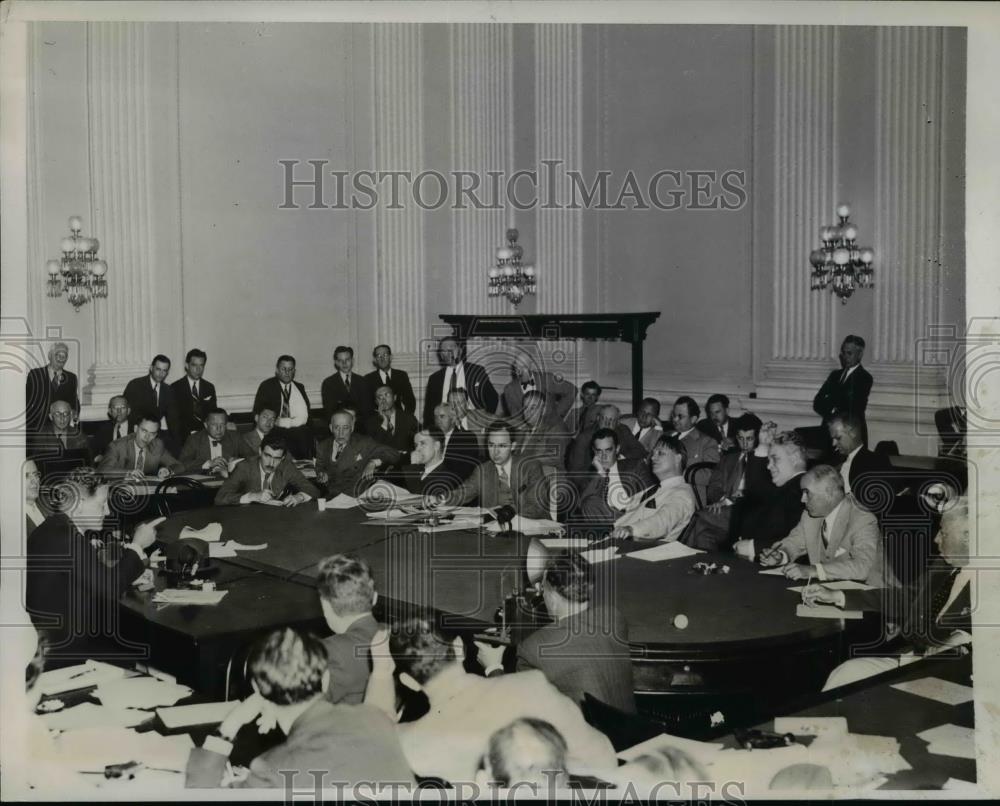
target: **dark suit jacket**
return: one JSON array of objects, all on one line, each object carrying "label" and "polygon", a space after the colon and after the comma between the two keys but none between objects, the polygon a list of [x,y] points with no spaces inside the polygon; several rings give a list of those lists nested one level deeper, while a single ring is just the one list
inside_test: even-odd
[{"label": "dark suit jacket", "polygon": [[[416,407],[415,395],[408,374],[404,371],[394,368],[390,368],[389,385],[395,393],[397,406],[415,415]],[[376,369],[364,376],[368,394],[368,411],[376,411],[375,392],[383,384],[379,370]]]},{"label": "dark suit jacket", "polygon": [[613,607],[592,606],[586,610],[542,627],[529,635],[517,648],[517,672],[539,669],[554,686],[577,703],[583,703],[584,693],[628,713],[636,712],[632,664],[628,643],[628,632],[625,620]]},{"label": "dark suit jacket", "polygon": [[331,498],[341,493],[354,497],[359,495],[371,483],[362,480],[361,476],[368,462],[376,458],[381,459],[384,465],[390,465],[397,461],[398,455],[395,450],[377,442],[371,437],[362,434],[354,433],[340,452],[335,463],[331,463],[334,440],[332,435],[318,444],[316,455],[316,472],[328,474],[327,493]]},{"label": "dark suit jacket", "polygon": [[182,442],[187,432],[181,432],[180,419],[173,388],[165,382],[160,384],[159,402],[155,399],[149,374],[130,380],[126,386],[123,394],[130,406],[129,423],[136,427],[143,415],[155,416],[159,423],[162,417],[166,419],[167,427],[171,439],[178,439]]},{"label": "dark suit jacket", "polygon": [[[581,431],[570,444],[567,455],[567,470],[578,487],[583,488],[591,471],[593,457],[590,446],[592,437],[597,428],[595,423],[593,427]],[[619,423],[616,429],[619,442],[619,453],[622,458],[629,459],[644,459],[647,455],[646,451],[631,432],[627,426]]]},{"label": "dark suit jacket", "polygon": [[[546,407],[547,411],[554,413],[561,419],[566,417],[572,407],[576,394],[576,387],[570,382],[555,376],[552,372],[543,371],[534,375],[535,390],[545,395]],[[519,379],[515,376],[504,388],[502,394],[502,411],[505,416],[510,417],[519,414],[523,409],[523,388]]]},{"label": "dark suit jacket", "polygon": [[[252,411],[257,412],[264,408],[274,411],[276,415],[280,414],[282,403],[281,383],[275,375],[261,382],[256,393]],[[308,410],[310,407],[310,402],[303,385],[297,381],[292,381],[304,400]]]},{"label": "dark suit jacket", "polygon": [[[463,362],[466,388],[471,406],[484,410],[489,414],[494,414],[497,410],[499,397],[489,378],[488,371],[478,364]],[[443,401],[446,401],[447,391],[443,389],[446,368],[442,367],[429,376],[424,397],[423,423],[428,427],[434,426],[434,408]]]},{"label": "dark suit jacket", "polygon": [[800,482],[802,473],[785,482],[781,487],[774,488],[772,493],[762,496],[755,495],[741,504],[738,524],[734,524],[735,538],[754,540],[755,553],[758,554],[789,534],[798,523],[803,511]]},{"label": "dark suit jacket", "polygon": [[[114,440],[114,429],[115,423],[109,419],[108,421],[102,422],[92,440],[93,452],[95,457],[102,457],[108,447]],[[132,425],[126,422],[126,435],[130,434],[134,429]]]},{"label": "dark suit jacket", "polygon": [[403,467],[396,478],[400,484],[412,493],[422,495],[430,493],[450,492],[460,485],[464,480],[443,462],[422,479],[424,469],[422,465],[408,465]]},{"label": "dark suit jacket", "polygon": [[[36,505],[43,515],[43,521],[51,516],[53,512],[44,502],[40,496],[36,501]],[[32,535],[37,528],[42,525],[39,523],[34,523],[25,513],[25,537]]]},{"label": "dark suit jacket", "polygon": [[48,625],[55,625],[48,631],[54,654],[63,654],[84,647],[93,636],[113,638],[118,625],[116,600],[144,570],[144,562],[134,551],[124,550],[117,563],[109,566],[102,560],[98,550],[64,513],[56,513],[45,520],[32,534],[27,544],[27,560],[26,605],[34,623],[40,629]]},{"label": "dark suit jacket", "polygon": [[179,440],[182,444],[188,435],[204,428],[204,418],[210,410],[217,407],[217,397],[216,390],[213,384],[203,378],[198,381],[199,401],[199,409],[196,414],[194,402],[191,392],[191,381],[186,375],[171,384],[177,408],[180,432]]},{"label": "dark suit jacket", "polygon": [[479,441],[474,433],[456,427],[452,432],[443,456],[445,464],[448,470],[462,479],[468,478],[475,468],[484,458],[479,446]]},{"label": "dark suit jacket", "polygon": [[248,431],[240,435],[240,451],[239,455],[244,458],[254,458],[259,456],[260,451],[261,437],[254,427]]},{"label": "dark suit jacket", "polygon": [[936,410],[934,417],[941,442],[940,453],[947,455],[954,455],[959,456],[964,455],[966,448],[965,444],[967,431],[967,412],[958,406]]},{"label": "dark suit jacket", "polygon": [[[763,462],[766,469],[766,460],[755,456],[752,453],[748,455],[746,468],[742,466],[740,460],[741,452],[724,454],[713,469],[707,485],[707,500],[709,504],[719,502],[724,496],[732,499],[736,494],[741,477],[752,475],[751,464]],[[744,494],[746,491],[747,477],[744,481]]]},{"label": "dark suit jacket", "polygon": [[71,428],[65,434],[65,446],[55,432],[51,421],[44,425],[39,432],[29,434],[26,454],[28,458],[51,458],[55,459],[69,451],[78,452],[88,465],[92,460],[92,453],[88,437],[80,431],[79,427]]},{"label": "dark suit jacket", "polygon": [[[135,434],[131,434],[110,444],[98,466],[100,473],[121,474],[130,472],[135,468],[136,454]],[[156,475],[160,467],[166,467],[175,473],[180,473],[183,469],[181,463],[173,456],[160,439],[156,438],[145,451],[143,469],[144,475]]]},{"label": "dark suit jacket", "polygon": [[[349,786],[363,782],[391,782],[412,783],[414,779],[400,745],[395,724],[380,710],[370,705],[333,705],[321,697],[298,717],[292,725],[285,742],[262,753],[251,762],[249,777],[232,785],[239,788],[286,788],[290,779],[295,791],[311,791],[318,780],[330,786],[339,781]],[[189,788],[217,787],[221,784],[227,760],[222,754],[196,747],[191,750],[187,766],[185,786]],[[292,771],[288,778],[282,771]]]},{"label": "dark suit jacket", "polygon": [[53,388],[48,375],[48,365],[30,370],[26,378],[25,401],[26,429],[29,433],[40,429],[48,422],[47,418],[51,403],[57,401],[69,402],[75,415],[79,415],[81,409],[78,393],[78,379],[75,374],[65,369],[63,371],[63,382],[57,388]]},{"label": "dark suit jacket", "polygon": [[[590,523],[600,526],[606,526],[612,523],[623,513],[624,509],[615,510],[608,506],[606,494],[602,494],[602,476],[591,466],[590,474],[586,481],[580,500],[572,517],[573,521]],[[629,497],[634,495],[659,483],[644,461],[635,459],[619,459],[617,465],[620,480]]]},{"label": "dark suit jacket", "polygon": [[[202,466],[211,457],[210,437],[204,429],[187,437],[180,458],[184,473],[204,473]],[[240,437],[236,432],[227,430],[220,441],[221,445],[222,455],[227,460],[241,457]]]},{"label": "dark suit jacket", "polygon": [[560,471],[565,470],[565,456],[571,437],[562,419],[555,414],[547,413],[535,429],[519,429],[515,437],[517,444],[516,452],[519,456],[534,458],[544,465],[553,467]]},{"label": "dark suit jacket", "polygon": [[[541,469],[536,462],[512,457],[510,484],[514,510],[520,515],[534,519],[546,519],[550,517],[547,485]],[[449,495],[448,503],[455,505],[471,504],[478,499],[478,505],[483,508],[490,509],[500,506],[499,491],[499,478],[496,466],[492,461],[487,460],[476,466],[471,475]]]},{"label": "dark suit jacket", "polygon": [[327,423],[336,410],[348,404],[357,411],[359,424],[363,424],[364,420],[371,411],[369,390],[364,377],[356,373],[351,373],[351,386],[349,392],[339,372],[336,372],[323,380],[321,387],[321,393],[322,405]]},{"label": "dark suit jacket", "polygon": [[411,413],[396,408],[394,431],[391,435],[384,429],[381,415],[376,413],[369,415],[364,424],[364,433],[370,436],[377,442],[398,451],[400,455],[394,460],[393,464],[405,463],[414,448],[414,436],[420,427],[415,417]]},{"label": "dark suit jacket", "polygon": [[566,416],[565,423],[571,435],[575,436],[582,430],[586,430],[592,428],[595,424],[601,404],[596,403],[589,406],[579,405],[572,409]]},{"label": "dark suit jacket", "polygon": [[[719,427],[712,418],[707,417],[696,422],[695,427],[704,434],[719,443],[723,440],[723,436]],[[736,421],[730,418],[727,425],[728,434],[725,436],[732,441],[733,447],[729,448],[726,452],[737,451],[739,450],[736,440]]]},{"label": "dark suit jacket", "polygon": [[835,413],[848,412],[857,416],[863,420],[873,382],[873,378],[863,366],[859,365],[853,371],[844,384],[839,381],[843,373],[843,368],[832,371],[815,396],[813,404],[814,411],[826,421]]},{"label": "dark suit jacket", "polygon": [[373,638],[379,626],[375,618],[369,613],[358,619],[343,634],[335,634],[323,640],[327,653],[331,681],[324,697],[331,703],[353,705],[362,703],[371,669],[370,646]]},{"label": "dark suit jacket", "polygon": [[[874,452],[863,446],[855,456],[851,464],[849,474],[850,491],[852,495],[859,504],[870,509],[872,504],[883,498],[879,488],[887,483],[894,492],[898,484],[893,477],[891,460],[885,455]],[[885,514],[876,511],[876,515]]]},{"label": "dark suit jacket", "polygon": [[[240,499],[244,494],[260,492],[262,488],[262,479],[259,460],[247,459],[237,465],[219,489],[214,500],[214,505],[234,505],[240,503]],[[276,467],[270,483],[270,488],[276,497],[281,497],[286,491],[303,492],[314,498],[322,497],[321,491],[306,478],[290,459],[286,458]]]}]

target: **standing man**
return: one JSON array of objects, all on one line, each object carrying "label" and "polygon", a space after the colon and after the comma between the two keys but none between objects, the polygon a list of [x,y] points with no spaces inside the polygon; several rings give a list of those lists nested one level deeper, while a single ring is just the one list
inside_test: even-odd
[{"label": "standing man", "polygon": [[68,346],[61,341],[51,347],[48,353],[49,365],[30,370],[26,379],[25,401],[26,409],[25,429],[29,433],[39,430],[45,425],[52,402],[59,400],[69,403],[74,419],[79,417],[80,405],[78,393],[78,379],[76,375],[65,368],[68,358]]},{"label": "standing man", "polygon": [[581,404],[572,410],[566,417],[566,425],[571,434],[575,436],[584,430],[592,428],[596,423],[600,407],[596,405],[603,390],[597,382],[590,380],[583,384],[580,391]]},{"label": "standing man", "polygon": [[504,416],[513,417],[520,415],[523,408],[523,396],[529,392],[536,392],[542,395],[547,404],[548,410],[562,419],[568,415],[576,393],[576,387],[566,380],[536,366],[525,353],[519,352],[515,357],[513,369],[514,377],[504,388],[502,395],[502,408]]},{"label": "standing man", "polygon": [[565,457],[570,437],[563,420],[548,408],[542,394],[536,391],[530,391],[524,395],[521,422],[517,438],[519,447],[518,454],[524,457],[532,457],[544,467],[549,467],[560,473],[565,472]]},{"label": "standing man", "polygon": [[171,366],[170,358],[158,353],[153,359],[147,375],[129,381],[123,393],[130,407],[130,424],[136,427],[143,416],[150,415],[159,425],[159,438],[170,452],[178,451],[177,441],[183,441],[186,434],[182,435],[178,411],[172,387],[165,382]]},{"label": "standing man", "polygon": [[92,457],[88,438],[81,432],[78,424],[74,425],[71,404],[62,400],[56,400],[51,403],[47,422],[39,432],[29,435],[28,456],[43,462],[45,458],[57,458],[69,451],[80,452],[86,463],[90,463]]},{"label": "standing man", "polygon": [[814,398],[813,405],[814,411],[823,418],[823,431],[816,430],[818,437],[823,439],[826,435],[825,429],[833,415],[839,413],[848,413],[859,419],[862,424],[863,442],[867,443],[867,428],[865,422],[865,414],[869,396],[873,383],[873,377],[861,364],[865,347],[864,338],[852,334],[847,336],[842,343],[839,358],[842,368],[832,371]]},{"label": "standing man", "polygon": [[372,481],[376,472],[381,468],[395,464],[399,458],[398,451],[375,441],[372,437],[357,433],[354,428],[355,418],[351,412],[341,409],[332,414],[330,425],[331,436],[318,444],[316,459],[316,471],[318,484],[325,485],[330,498],[342,493],[352,497],[358,496]]},{"label": "standing man", "polygon": [[209,411],[217,408],[217,398],[214,384],[202,378],[208,355],[203,351],[196,348],[189,350],[185,358],[185,377],[177,380],[171,386],[178,410],[182,444],[189,435],[202,431],[205,425],[205,417]]},{"label": "standing man", "polygon": [[392,354],[390,346],[386,344],[380,344],[373,349],[373,363],[377,368],[363,377],[370,395],[368,402],[369,411],[375,408],[375,393],[379,387],[386,385],[390,386],[394,393],[397,407],[415,415],[416,409],[416,400],[410,380],[406,372],[392,367]]},{"label": "standing man", "polygon": [[[834,414],[829,421],[828,428],[833,448],[837,456],[842,458],[839,468],[845,491],[863,506],[882,497],[877,489],[871,490],[872,484],[876,488],[881,484],[887,483],[892,486],[892,465],[887,455],[870,451],[863,443],[863,423],[854,415],[845,412]],[[873,495],[867,494],[865,487],[868,486]]]},{"label": "standing man", "polygon": [[276,363],[275,376],[262,381],[258,388],[254,401],[253,410],[259,412],[268,409],[277,413],[276,425],[279,433],[285,437],[289,451],[295,459],[311,458],[314,451],[314,441],[308,425],[310,405],[304,386],[295,380],[296,370],[296,359],[290,355],[280,355]]},{"label": "standing man", "polygon": [[186,441],[180,457],[180,461],[186,473],[205,473],[227,479],[235,461],[240,458],[240,440],[236,432],[228,430],[228,413],[219,407],[206,412],[204,429],[189,436]]},{"label": "standing man", "polygon": [[344,407],[349,407],[356,411],[362,425],[370,410],[370,392],[363,376],[353,372],[354,351],[352,347],[340,345],[335,348],[333,356],[336,372],[323,380],[321,388],[322,405],[326,418],[332,417],[333,412]]},{"label": "standing man", "polygon": [[130,409],[127,399],[123,396],[115,396],[109,401],[108,414],[108,421],[101,424],[94,438],[94,448],[95,460],[99,462],[110,443],[128,435],[132,429],[129,423],[130,415]]},{"label": "standing man", "polygon": [[739,451],[735,433],[735,424],[729,416],[730,399],[724,394],[717,393],[709,397],[705,405],[706,418],[696,423],[696,428],[719,443],[720,453],[734,452]]},{"label": "standing man", "polygon": [[464,362],[464,346],[454,336],[447,336],[440,341],[438,352],[439,358],[443,366],[428,378],[424,399],[423,421],[425,426],[430,427],[434,425],[434,411],[437,406],[448,399],[448,395],[452,390],[460,388],[466,389],[471,406],[485,410],[488,415],[496,412],[499,400],[498,395],[490,380],[485,368],[477,364]]},{"label": "standing man", "polygon": [[456,427],[473,434],[477,441],[480,456],[486,457],[486,429],[497,417],[470,406],[466,389],[456,389],[448,394],[448,403],[455,417]]}]

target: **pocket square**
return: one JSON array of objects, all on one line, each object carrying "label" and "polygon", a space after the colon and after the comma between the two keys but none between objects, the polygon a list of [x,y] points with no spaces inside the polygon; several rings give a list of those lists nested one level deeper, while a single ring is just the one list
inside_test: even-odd
[{"label": "pocket square", "polygon": [[835,553],[834,558],[838,558],[846,554],[847,550],[843,547],[839,547]]}]

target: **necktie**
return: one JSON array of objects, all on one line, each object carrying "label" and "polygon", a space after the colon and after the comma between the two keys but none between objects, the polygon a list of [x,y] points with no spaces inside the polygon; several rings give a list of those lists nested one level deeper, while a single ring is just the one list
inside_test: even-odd
[{"label": "necktie", "polygon": [[935,591],[931,600],[931,607],[930,611],[932,618],[935,622],[939,620],[942,614],[942,611],[949,598],[957,576],[960,569],[955,568],[948,574]]},{"label": "necktie", "polygon": [[279,417],[286,418],[290,416],[290,384],[288,385],[283,385],[281,395],[282,393],[282,402],[281,411]]},{"label": "necktie", "polygon": [[65,433],[61,433],[57,435],[61,444],[64,449],[67,447],[67,442]]},{"label": "necktie", "polygon": [[381,373],[382,379],[384,385],[389,384],[390,378],[391,376],[388,370]]},{"label": "necktie", "polygon": [[746,475],[747,455],[746,453],[741,453],[739,461],[740,467],[739,474],[739,478],[736,490],[741,492],[745,486]]},{"label": "necktie", "polygon": [[505,486],[509,488],[509,478],[505,469],[503,466],[498,466],[497,470],[499,478],[501,485]]},{"label": "necktie", "polygon": [[334,462],[336,461],[342,449],[338,442],[334,441],[333,447],[331,455],[331,461]]},{"label": "necktie", "polygon": [[455,391],[457,388],[457,375],[458,369],[457,365],[451,368],[451,376],[450,387],[449,391]]},{"label": "necktie", "polygon": [[273,471],[266,471],[262,483],[262,491],[266,490],[271,492],[271,480],[273,475]]},{"label": "necktie", "polygon": [[641,505],[645,504],[653,498],[661,485],[657,484],[651,486],[641,493],[640,504]]},{"label": "necktie", "polygon": [[144,459],[145,453],[144,448],[140,447],[137,447],[136,455],[136,459],[135,470],[140,473],[144,473]]},{"label": "necktie", "polygon": [[391,417],[386,416],[384,420],[385,425],[384,426],[386,432],[392,437],[394,431],[393,424]]},{"label": "necktie", "polygon": [[513,504],[513,499],[509,477],[503,466],[497,466],[499,484],[497,505],[504,506]]},{"label": "necktie", "polygon": [[154,402],[158,412],[160,408],[160,384],[156,383],[154,386]]},{"label": "necktie", "polygon": [[55,372],[52,379],[52,384],[53,388],[58,388],[62,383],[62,372]]},{"label": "necktie", "polygon": [[827,521],[824,519],[821,526],[821,538],[824,550],[828,549],[829,545]]},{"label": "necktie", "polygon": [[344,382],[347,392],[350,393],[351,380],[349,375],[348,375],[344,377]]},{"label": "necktie", "polygon": [[197,380],[191,385],[192,403],[192,409],[195,419],[200,423],[203,419],[201,405],[201,401],[199,393]]},{"label": "necktie", "polygon": [[847,379],[849,370],[845,369],[842,374],[840,381],[841,384],[845,383]]},{"label": "necktie", "polygon": [[609,501],[608,502],[610,487],[610,482],[609,473],[606,472],[601,474],[601,478],[599,488],[599,495],[600,499],[611,505]]}]

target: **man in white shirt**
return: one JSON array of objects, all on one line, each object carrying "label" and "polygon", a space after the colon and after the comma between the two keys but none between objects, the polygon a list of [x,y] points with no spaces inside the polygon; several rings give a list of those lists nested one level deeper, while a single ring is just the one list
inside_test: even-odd
[{"label": "man in white shirt", "polygon": [[185,473],[205,473],[227,479],[230,471],[240,458],[240,441],[235,431],[228,431],[228,415],[225,410],[217,408],[208,412],[204,418],[205,426],[201,431],[190,435],[186,441],[180,457]]},{"label": "man in white shirt", "polygon": [[616,539],[660,539],[671,541],[678,539],[695,511],[696,504],[693,491],[682,477],[686,458],[684,445],[675,437],[662,436],[656,444],[651,455],[651,468],[659,484],[636,493],[626,502],[624,514],[616,520],[611,536]]},{"label": "man in white shirt", "polygon": [[109,444],[114,441],[126,436],[131,432],[132,428],[129,422],[131,412],[127,399],[123,396],[115,396],[109,401],[108,412],[108,421],[101,424],[94,439],[95,462],[99,462]]},{"label": "man in white shirt", "polygon": [[455,337],[446,337],[440,341],[438,353],[442,367],[429,376],[424,397],[423,423],[426,427],[434,424],[434,407],[447,400],[449,392],[457,388],[465,389],[472,405],[491,414],[497,411],[499,396],[492,384],[486,369],[480,365],[465,361],[464,347]]},{"label": "man in white shirt", "polygon": [[632,434],[649,454],[663,433],[663,426],[659,419],[660,407],[659,401],[650,397],[642,400],[639,409],[634,416],[621,418],[621,423],[628,426]]},{"label": "man in white shirt", "polygon": [[287,440],[290,453],[297,459],[311,458],[315,450],[315,441],[308,426],[310,405],[304,386],[296,380],[296,359],[290,355],[281,355],[276,362],[275,377],[265,379],[259,386],[254,400],[253,411],[258,412],[268,408],[277,413],[276,427],[281,430]]}]

